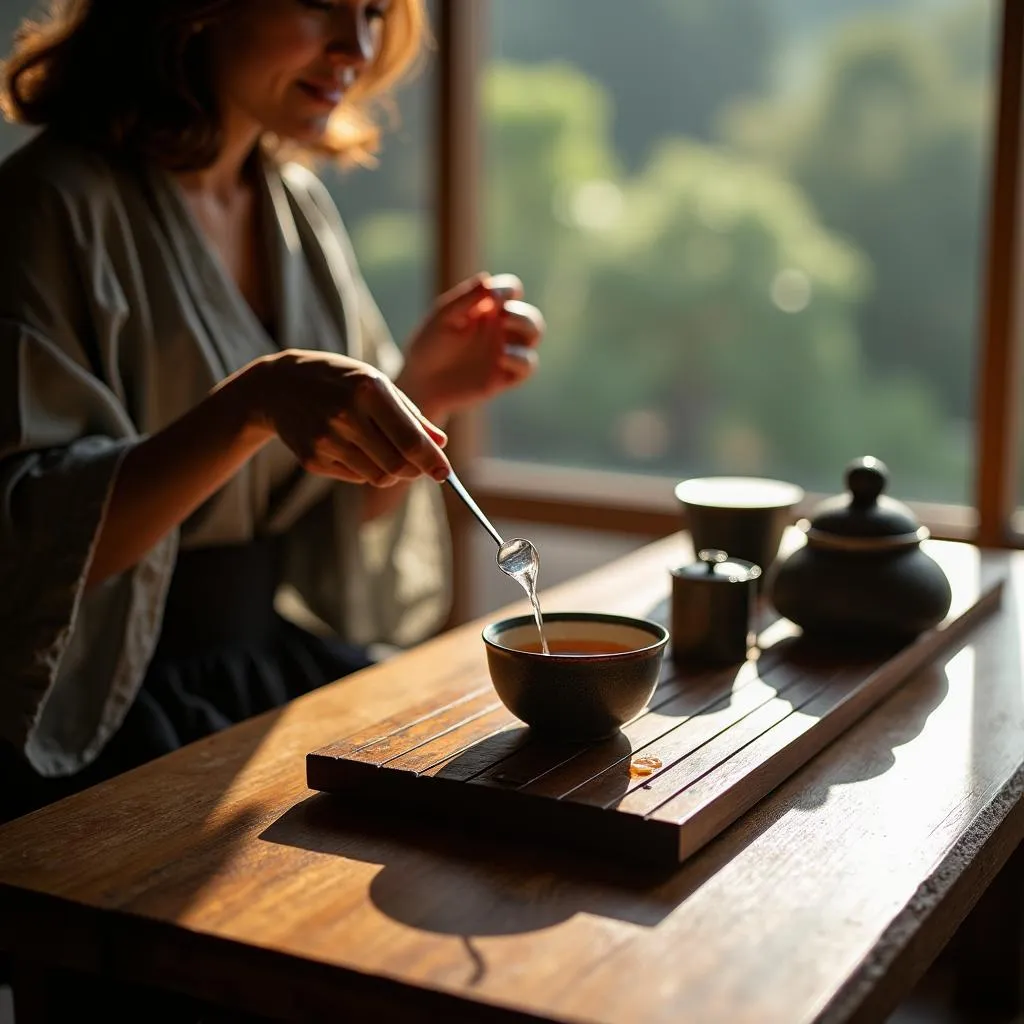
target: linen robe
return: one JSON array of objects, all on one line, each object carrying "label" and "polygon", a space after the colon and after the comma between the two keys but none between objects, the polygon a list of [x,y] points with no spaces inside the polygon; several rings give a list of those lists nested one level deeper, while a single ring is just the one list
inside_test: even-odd
[{"label": "linen robe", "polygon": [[0,165],[0,736],[19,748],[40,775],[72,775],[92,761],[117,729],[140,686],[159,635],[162,609],[178,549],[242,543],[267,535],[284,536],[286,579],[312,612],[349,642],[411,645],[438,629],[449,604],[449,536],[437,483],[417,480],[398,512],[361,524],[361,488],[306,474],[276,438],[233,478],[132,568],[84,592],[84,580],[120,462],[128,450],[196,404],[222,379],[258,356],[286,347],[344,352],[396,375],[402,360],[360,273],[340,218],[324,186],[306,167],[259,158],[259,199],[270,260],[277,338],[270,337],[205,239],[174,178],[156,167],[122,163],[44,130]]}]

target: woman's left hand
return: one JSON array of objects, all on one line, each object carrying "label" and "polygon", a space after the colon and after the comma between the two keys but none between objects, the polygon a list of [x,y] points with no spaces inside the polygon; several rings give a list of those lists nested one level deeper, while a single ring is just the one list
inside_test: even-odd
[{"label": "woman's left hand", "polygon": [[405,365],[395,384],[434,422],[443,421],[449,414],[489,398],[530,378],[538,363],[537,346],[544,332],[544,319],[537,308],[523,301],[523,285],[516,276],[478,274],[451,289],[438,299],[433,310],[405,349]]}]

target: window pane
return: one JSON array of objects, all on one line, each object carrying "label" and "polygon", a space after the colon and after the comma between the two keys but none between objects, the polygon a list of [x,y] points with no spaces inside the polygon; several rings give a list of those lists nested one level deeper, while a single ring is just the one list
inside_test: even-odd
[{"label": "window pane", "polygon": [[540,374],[491,408],[491,454],[519,459],[663,474],[746,473],[790,478],[812,490],[837,491],[847,459],[873,453],[891,466],[894,492],[903,498],[963,502],[972,481],[972,412],[994,80],[995,0],[644,0],[493,0],[491,55],[485,86],[487,266],[517,272],[549,321]]}]

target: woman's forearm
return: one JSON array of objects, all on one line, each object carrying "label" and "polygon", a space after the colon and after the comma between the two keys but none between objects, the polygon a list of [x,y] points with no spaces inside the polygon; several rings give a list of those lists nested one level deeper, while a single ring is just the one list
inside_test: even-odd
[{"label": "woman's forearm", "polygon": [[[258,360],[221,384],[198,405],[165,428],[141,441],[125,455],[116,479],[86,579],[86,587],[94,586],[138,563],[148,551],[234,476],[240,468],[274,436],[277,417],[267,417],[265,407],[273,404],[271,397],[282,390],[269,375],[274,361]],[[393,511],[406,496],[409,480],[402,480],[390,487],[367,486],[363,517],[367,521]],[[286,382],[284,391],[311,395],[300,379],[289,389]],[[299,417],[299,438],[304,440],[311,426]],[[337,476],[339,467],[333,464],[326,471]],[[300,362],[310,363],[309,357],[299,353]],[[350,372],[349,360],[342,369]],[[351,399],[339,390],[342,399]]]},{"label": "woman's forearm", "polygon": [[135,565],[157,543],[221,487],[274,435],[269,429],[252,421],[236,387],[220,387],[189,411],[157,433],[146,438],[128,452],[122,461],[95,548],[86,581],[87,589]]}]

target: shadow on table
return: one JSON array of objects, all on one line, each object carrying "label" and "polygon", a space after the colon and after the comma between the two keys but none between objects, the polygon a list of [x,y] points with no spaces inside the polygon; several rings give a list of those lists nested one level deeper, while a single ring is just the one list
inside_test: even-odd
[{"label": "shadow on table", "polygon": [[[927,665],[913,676],[913,695],[911,699],[905,698],[905,713],[896,718],[889,718],[884,734],[871,733],[871,742],[862,747],[852,744],[846,748],[843,758],[835,758],[829,761],[827,774],[821,776],[822,784],[804,789],[795,804],[804,810],[824,804],[832,787],[851,784],[883,775],[896,764],[896,749],[911,742],[922,733],[930,716],[942,703],[949,691],[949,682],[944,666],[947,659],[943,658],[937,664]],[[880,703],[880,708],[890,701],[899,699],[902,690],[899,686],[894,693]],[[827,749],[820,756],[827,754]]]},{"label": "shadow on table", "polygon": [[342,796],[317,794],[291,808],[259,836],[263,840],[383,866],[370,885],[369,898],[383,914],[410,927],[441,934],[467,936],[510,935],[546,929],[582,913],[624,921],[648,928],[655,927],[773,822],[763,819],[756,828],[730,830],[730,839],[713,844],[676,869],[642,866],[566,850],[533,835],[522,842],[418,820],[398,820]]},{"label": "shadow on table", "polygon": [[[992,689],[1008,678],[1003,663],[1019,667],[1021,648],[1017,613],[993,618],[983,616],[970,630],[933,655],[931,660],[909,673],[878,703],[865,708],[863,718],[873,717],[870,725],[852,721],[843,735],[852,742],[845,743],[841,757],[831,753],[829,746],[817,755],[820,769],[812,786],[803,786],[794,804],[805,811],[823,805],[832,788],[883,776],[896,764],[896,750],[913,742],[925,729],[929,719],[948,697],[952,686],[970,686],[976,704],[980,696],[982,707],[998,706],[1004,716],[1020,718],[1021,710],[1020,692],[1012,685],[998,700],[992,701]],[[984,762],[990,737],[986,733],[993,725],[974,709],[965,725],[970,730],[972,751],[970,772],[974,773]],[[845,649],[830,643],[825,656],[837,657],[852,665],[860,658],[881,658],[898,652],[900,647],[870,649],[856,642]],[[1002,598],[1004,610],[1010,610],[1017,600],[1008,586]],[[858,735],[864,735],[864,743],[857,742]],[[807,645],[812,657],[814,645]]]}]

